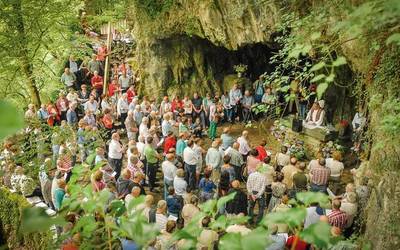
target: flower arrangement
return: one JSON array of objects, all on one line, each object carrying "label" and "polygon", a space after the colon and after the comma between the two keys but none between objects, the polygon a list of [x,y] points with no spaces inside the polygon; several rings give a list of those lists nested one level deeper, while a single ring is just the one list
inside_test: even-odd
[{"label": "flower arrangement", "polygon": [[248,67],[248,65],[242,64],[237,64],[239,65],[234,65],[234,69],[235,71],[238,75],[242,75],[243,73],[247,71]]}]

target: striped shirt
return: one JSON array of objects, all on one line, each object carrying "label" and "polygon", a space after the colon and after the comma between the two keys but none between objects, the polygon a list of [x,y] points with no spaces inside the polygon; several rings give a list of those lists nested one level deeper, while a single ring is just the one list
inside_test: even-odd
[{"label": "striped shirt", "polygon": [[328,217],[328,222],[329,222],[331,226],[335,226],[340,228],[342,230],[346,228],[347,222],[347,214],[344,212],[340,210],[333,210],[327,215]]},{"label": "striped shirt", "polygon": [[311,167],[310,174],[312,175],[311,178],[310,182],[313,184],[318,185],[327,185],[328,181],[331,171],[330,169],[322,166]]}]

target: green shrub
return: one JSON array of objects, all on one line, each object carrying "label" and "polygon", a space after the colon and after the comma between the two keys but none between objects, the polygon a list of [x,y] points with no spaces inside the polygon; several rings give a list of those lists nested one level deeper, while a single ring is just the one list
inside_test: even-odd
[{"label": "green shrub", "polygon": [[24,197],[18,194],[11,193],[8,189],[1,187],[0,190],[0,219],[1,233],[3,238],[6,242],[7,247],[10,249],[48,249],[51,244],[52,237],[51,233],[34,233],[24,234],[19,232],[20,227],[21,223],[21,213],[23,208],[31,206]]}]

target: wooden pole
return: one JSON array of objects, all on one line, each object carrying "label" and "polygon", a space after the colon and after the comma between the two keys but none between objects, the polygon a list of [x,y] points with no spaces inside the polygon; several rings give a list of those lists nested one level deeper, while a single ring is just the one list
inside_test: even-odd
[{"label": "wooden pole", "polygon": [[105,61],[105,65],[103,83],[103,94],[106,94],[107,92],[107,87],[109,71],[110,58],[111,46],[111,42],[112,38],[111,33],[111,22],[108,22],[107,37],[107,53]]}]

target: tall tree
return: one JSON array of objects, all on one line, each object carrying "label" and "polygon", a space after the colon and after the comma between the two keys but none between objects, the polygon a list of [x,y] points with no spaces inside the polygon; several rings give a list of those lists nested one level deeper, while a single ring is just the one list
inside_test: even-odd
[{"label": "tall tree", "polygon": [[69,0],[65,1],[53,0],[0,0],[0,82],[1,86],[0,91],[1,98],[17,97],[26,103],[32,102],[39,107],[41,100],[40,91],[50,85],[59,82],[59,68],[66,52],[69,52],[74,43],[64,42],[70,40],[74,33],[73,25],[79,22],[77,16],[81,1],[77,0]]}]

